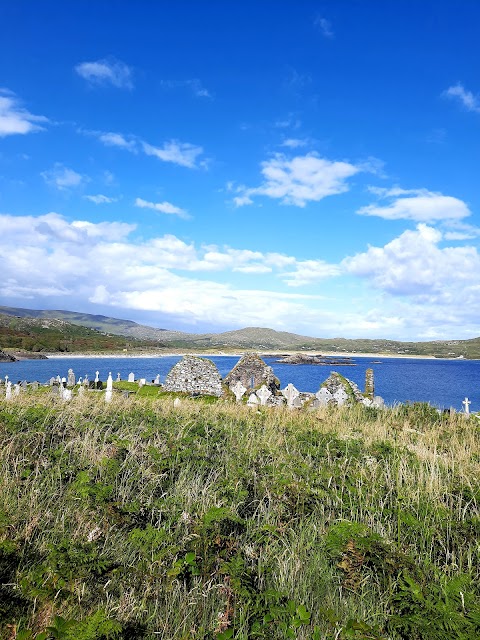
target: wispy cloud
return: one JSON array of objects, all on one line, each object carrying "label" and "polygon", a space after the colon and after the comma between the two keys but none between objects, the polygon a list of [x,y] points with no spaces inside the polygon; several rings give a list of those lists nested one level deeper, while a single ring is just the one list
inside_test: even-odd
[{"label": "wispy cloud", "polygon": [[328,196],[342,193],[349,190],[347,179],[359,172],[360,168],[347,162],[332,161],[318,157],[315,153],[302,156],[297,156],[291,159],[282,154],[277,154],[272,158],[263,162],[261,172],[265,180],[259,187],[251,188],[241,186],[236,189],[237,195],[233,203],[237,206],[252,204],[254,196],[265,196],[280,200],[282,204],[304,207],[311,201],[319,201]]},{"label": "wispy cloud", "polygon": [[105,86],[112,86],[118,88],[129,89],[133,89],[133,75],[132,68],[127,65],[123,62],[112,57],[90,62],[83,62],[76,65],[75,68],[76,73],[86,80],[90,85]]},{"label": "wispy cloud", "polygon": [[457,84],[448,88],[443,94],[446,97],[454,99],[460,102],[465,109],[472,112],[480,113],[480,98],[471,92],[466,90],[461,83],[457,83]]},{"label": "wispy cloud", "polygon": [[210,91],[203,86],[202,82],[198,79],[189,79],[185,80],[162,80],[160,84],[163,88],[168,89],[173,89],[182,88],[186,89],[192,93],[195,97],[212,99],[213,97]]},{"label": "wispy cloud", "polygon": [[466,204],[461,199],[422,189],[405,190],[399,187],[394,187],[389,189],[370,187],[370,191],[379,197],[393,200],[388,205],[371,204],[361,208],[356,212],[361,215],[375,216],[390,220],[412,220],[418,222],[427,222],[460,220],[472,214]]},{"label": "wispy cloud", "polygon": [[186,210],[185,210],[165,201],[160,203],[156,203],[147,201],[141,198],[136,198],[135,202],[135,206],[141,208],[146,208],[154,210],[161,213],[175,215],[183,219],[190,219],[191,217]]},{"label": "wispy cloud", "polygon": [[284,140],[283,140],[280,146],[292,149],[303,147],[307,146],[309,144],[308,140],[304,139],[294,138],[288,138]]},{"label": "wispy cloud", "polygon": [[334,34],[331,22],[321,15],[317,14],[314,20],[314,25],[317,30],[326,38],[330,39],[334,38]]},{"label": "wispy cloud", "polygon": [[118,200],[118,198],[114,198],[106,196],[102,194],[97,194],[95,195],[85,195],[84,198],[98,205],[99,204],[108,204],[119,201]]},{"label": "wispy cloud", "polygon": [[62,191],[65,191],[79,187],[89,181],[88,177],[78,173],[60,163],[55,163],[52,169],[45,171],[40,174],[48,185],[52,186]]},{"label": "wispy cloud", "polygon": [[100,133],[98,135],[99,140],[106,146],[113,146],[118,147],[132,151],[136,151],[137,145],[135,139],[128,139],[121,134],[110,132]]},{"label": "wispy cloud", "polygon": [[199,156],[203,155],[203,147],[188,143],[183,143],[177,140],[171,140],[164,143],[162,147],[157,147],[145,142],[142,143],[143,151],[148,155],[156,157],[165,162],[169,162],[189,168],[196,168],[200,166],[205,166],[205,161],[198,161]]},{"label": "wispy cloud", "polygon": [[48,119],[44,116],[34,115],[22,107],[20,101],[16,95],[8,90],[0,88],[0,137],[4,137],[18,134],[22,135],[34,132],[44,130],[40,123],[48,123]]}]

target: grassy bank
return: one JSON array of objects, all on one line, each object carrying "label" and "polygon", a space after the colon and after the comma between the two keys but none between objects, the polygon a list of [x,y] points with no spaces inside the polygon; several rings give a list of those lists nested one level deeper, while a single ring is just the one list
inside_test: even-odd
[{"label": "grassy bank", "polygon": [[480,485],[480,431],[476,417],[440,415],[425,404],[382,411],[362,407],[318,410],[312,413],[270,409],[258,411],[220,401],[215,403],[184,399],[175,409],[172,398],[116,397],[109,406],[94,393],[67,404],[54,404],[48,395],[24,397],[17,403],[0,402],[0,638],[62,638],[80,640],[103,638],[217,639],[264,638],[451,640],[480,638]]}]

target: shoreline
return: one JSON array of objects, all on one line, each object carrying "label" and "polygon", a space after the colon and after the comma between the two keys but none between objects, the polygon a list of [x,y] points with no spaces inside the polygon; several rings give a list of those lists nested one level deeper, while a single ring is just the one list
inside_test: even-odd
[{"label": "shoreline", "polygon": [[[295,355],[299,353],[306,355],[320,355],[317,351],[296,351],[282,350],[277,352],[273,350],[265,351],[240,351],[232,353],[230,352],[199,352],[191,351],[159,353],[155,352],[141,353],[137,354],[133,353],[92,354],[84,353],[60,353],[44,354],[49,360],[60,359],[128,359],[135,358],[139,359],[173,357],[182,357],[185,355],[193,355],[199,357],[240,357],[246,353],[257,353],[261,357],[288,355]],[[470,360],[462,357],[444,357],[440,358],[431,355],[372,353],[344,352],[322,352],[321,355],[326,357],[333,358],[337,357],[354,358],[370,358],[375,360],[379,360],[387,358],[393,359],[449,360],[447,361]]]}]

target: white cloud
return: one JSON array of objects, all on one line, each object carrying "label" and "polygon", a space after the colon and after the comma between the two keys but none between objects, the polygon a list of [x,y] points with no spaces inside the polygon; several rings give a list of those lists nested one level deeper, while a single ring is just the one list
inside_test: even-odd
[{"label": "white cloud", "polygon": [[163,161],[172,163],[189,168],[195,168],[203,164],[197,162],[197,158],[203,154],[203,148],[189,143],[183,143],[176,140],[172,140],[164,143],[163,147],[156,147],[144,142],[143,147],[144,152],[148,155],[156,157]]},{"label": "white cloud", "polygon": [[415,230],[406,231],[383,247],[371,247],[365,252],[343,260],[343,266],[348,273],[368,279],[375,287],[391,294],[415,296],[424,295],[437,296],[450,289],[454,290],[466,283],[480,283],[480,257],[475,247],[448,247],[442,248],[438,246],[443,237],[441,232],[425,224],[419,224]]},{"label": "white cloud", "polygon": [[320,32],[324,37],[329,38],[333,38],[334,34],[331,22],[322,16],[317,14],[314,21],[314,25]]},{"label": "white cloud", "polygon": [[459,101],[466,110],[478,113],[480,113],[480,98],[469,91],[466,90],[460,82],[457,85],[449,87],[443,94],[445,96]]},{"label": "white cloud", "polygon": [[263,184],[259,187],[253,188],[241,187],[237,189],[239,195],[234,201],[237,206],[252,203],[252,196],[261,195],[280,200],[284,204],[304,207],[309,201],[319,201],[328,196],[342,193],[348,190],[347,179],[361,170],[357,167],[347,162],[333,161],[318,157],[315,153],[288,159],[284,154],[277,154],[272,158],[262,163]]},{"label": "white cloud", "polygon": [[327,263],[322,260],[304,260],[296,263],[294,271],[284,274],[284,280],[286,284],[292,287],[296,287],[303,286],[340,275],[341,269],[336,265]]},{"label": "white cloud", "polygon": [[43,130],[43,128],[40,123],[48,123],[48,119],[43,116],[39,116],[32,114],[27,110],[22,107],[20,102],[15,94],[5,89],[0,89],[0,137],[18,134],[22,135]]},{"label": "white cloud", "polygon": [[71,169],[66,167],[60,163],[56,163],[52,169],[40,173],[47,184],[63,191],[79,187],[90,180],[87,177],[80,174]]},{"label": "white cloud", "polygon": [[203,86],[202,82],[198,79],[187,79],[189,80],[170,81],[162,80],[160,85],[166,89],[185,88],[192,92],[195,97],[212,99],[213,97],[211,93]]},{"label": "white cloud", "polygon": [[440,193],[431,192],[425,189],[413,190],[407,190],[396,187],[389,189],[371,187],[369,191],[382,198],[395,198],[390,204],[383,206],[372,204],[361,208],[356,212],[361,215],[375,216],[390,220],[412,220],[418,222],[450,221],[460,220],[471,215],[469,208],[462,200],[451,196],[445,196]]},{"label": "white cloud", "polygon": [[302,147],[307,146],[308,142],[308,141],[304,139],[292,138],[288,138],[283,141],[280,146],[289,148],[293,149]]},{"label": "white cloud", "polygon": [[112,57],[90,62],[84,62],[75,66],[75,71],[91,85],[95,85],[106,86],[110,85],[119,88],[133,89],[132,69],[123,62]]},{"label": "white cloud", "polygon": [[135,202],[135,206],[141,208],[148,208],[162,213],[175,215],[181,218],[186,219],[192,218],[187,211],[176,206],[170,203],[165,201],[160,203],[156,203],[150,202],[140,198],[136,198]]},{"label": "white cloud", "polygon": [[98,138],[104,145],[117,147],[132,151],[136,151],[136,141],[133,139],[128,139],[121,134],[110,132],[104,133],[98,133]]},{"label": "white cloud", "polygon": [[99,204],[107,204],[111,203],[119,201],[118,200],[118,198],[114,198],[106,196],[102,194],[97,194],[95,195],[85,195],[84,198],[98,205]]}]

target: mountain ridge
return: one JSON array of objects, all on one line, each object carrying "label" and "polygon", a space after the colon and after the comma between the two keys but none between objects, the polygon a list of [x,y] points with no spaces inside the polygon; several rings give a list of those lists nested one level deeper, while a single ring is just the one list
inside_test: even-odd
[{"label": "mountain ridge", "polygon": [[[89,328],[104,333],[127,337],[139,340],[157,342],[159,348],[171,347],[177,349],[197,350],[246,349],[263,351],[274,350],[294,350],[298,351],[313,350],[337,353],[366,353],[382,355],[392,355],[415,356],[419,355],[452,358],[480,358],[480,337],[466,340],[440,340],[420,342],[409,342],[381,339],[318,338],[262,327],[249,327],[217,333],[191,333],[152,327],[127,320],[107,316],[62,310],[40,310],[0,306],[0,315],[21,318],[31,318],[39,321],[54,320]],[[56,327],[61,330],[61,324]]]}]

